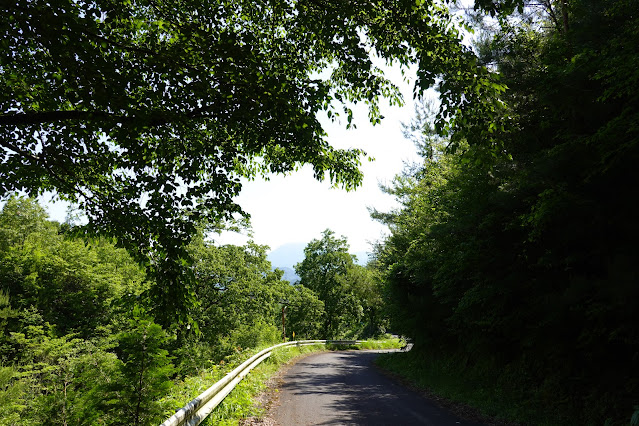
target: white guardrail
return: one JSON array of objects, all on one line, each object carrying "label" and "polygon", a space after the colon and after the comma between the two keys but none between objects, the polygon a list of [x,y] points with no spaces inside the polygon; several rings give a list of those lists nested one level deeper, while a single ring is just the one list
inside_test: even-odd
[{"label": "white guardrail", "polygon": [[165,421],[159,426],[197,426],[209,415],[247,374],[255,367],[271,355],[273,350],[280,347],[296,345],[300,346],[318,344],[339,344],[348,345],[361,343],[360,341],[334,340],[304,340],[283,343],[270,347],[261,351],[244,362],[190,402]]}]

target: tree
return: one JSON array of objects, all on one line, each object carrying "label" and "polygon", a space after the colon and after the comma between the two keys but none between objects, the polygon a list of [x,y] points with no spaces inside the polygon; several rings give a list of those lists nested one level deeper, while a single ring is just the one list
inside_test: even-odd
[{"label": "tree", "polygon": [[25,384],[17,381],[16,378],[19,374],[18,368],[6,366],[0,366],[0,419],[9,424],[17,424],[21,419],[21,412],[27,407],[23,397]]},{"label": "tree", "polygon": [[[185,309],[194,299],[187,246],[202,219],[215,222],[242,212],[232,199],[241,191],[240,177],[254,178],[258,173],[288,173],[303,164],[312,164],[317,179],[329,178],[333,184],[351,188],[362,182],[358,167],[362,150],[337,150],[328,144],[316,115],[322,111],[335,118],[339,103],[363,101],[370,105],[370,121],[379,122],[378,98],[401,102],[397,90],[371,62],[371,51],[389,61],[419,64],[417,95],[440,79],[443,105],[438,126],[443,133],[459,127],[458,123],[473,123],[471,134],[491,135],[488,123],[500,106],[495,97],[503,89],[463,44],[451,13],[436,1],[352,2],[285,1],[279,0],[198,2],[191,0],[140,0],[58,1],[52,4],[21,0],[3,4],[0,32],[4,34],[0,62],[0,142],[4,152],[0,166],[0,195],[21,190],[33,195],[52,189],[62,198],[78,204],[89,220],[83,231],[113,235],[145,265],[156,284],[151,294],[157,305],[157,316],[166,322],[187,316]],[[353,115],[347,106],[343,108],[349,126]],[[320,72],[329,69],[330,77],[320,78]]]},{"label": "tree", "polygon": [[286,308],[286,336],[292,339],[295,332],[295,339],[316,339],[321,335],[322,331],[323,319],[325,314],[324,307],[324,303],[318,298],[316,293],[302,285],[296,285],[292,286],[288,286],[284,301]]},{"label": "tree", "polygon": [[314,291],[319,299],[324,303],[325,313],[323,320],[322,332],[325,338],[335,338],[344,332],[344,326],[354,318],[357,318],[359,304],[349,287],[349,282],[344,280],[349,271],[353,266],[354,256],[348,253],[349,246],[345,237],[337,238],[331,230],[327,229],[322,233],[322,240],[312,240],[304,249],[305,258],[302,262],[295,265],[295,270],[300,279],[300,284]]},{"label": "tree", "polygon": [[121,423],[121,417],[110,417],[105,408],[105,389],[110,381],[116,377],[118,361],[114,354],[105,351],[106,341],[97,346],[95,341],[80,339],[71,334],[60,337],[52,337],[52,326],[24,326],[19,332],[11,332],[7,340],[16,350],[17,355],[7,367],[0,367],[0,393],[3,397],[0,406],[0,420],[4,424],[112,424]]},{"label": "tree", "polygon": [[10,300],[6,292],[2,289],[0,289],[0,343],[5,335],[5,329],[7,328],[7,324],[8,320],[17,317],[17,312],[11,308]]},{"label": "tree", "polygon": [[[120,300],[124,294],[140,295],[145,290],[144,273],[124,249],[116,249],[112,243],[104,239],[94,239],[86,241],[64,237],[57,223],[49,221],[43,209],[32,199],[15,197],[9,199],[0,213],[0,235],[3,243],[0,247],[0,292],[7,292],[14,308],[21,312],[33,308],[43,317],[43,321],[55,325],[60,336],[74,332],[86,338],[95,334],[97,327],[109,324],[112,320]],[[10,331],[17,331],[13,325]]]},{"label": "tree", "polygon": [[375,268],[354,264],[347,271],[346,275],[338,277],[338,280],[342,286],[349,288],[352,299],[350,316],[355,319],[359,319],[359,324],[351,326],[354,333],[360,337],[376,337],[386,332],[387,320],[383,312],[385,307],[382,288],[383,284],[381,274]]},{"label": "tree", "polygon": [[250,242],[244,246],[227,245],[219,247],[199,237],[191,246],[194,260],[196,283],[195,289],[201,308],[196,318],[206,340],[211,343],[224,337],[228,337],[233,331],[243,327],[249,329],[254,328],[260,323],[277,324],[279,302],[284,296],[287,284],[281,280],[281,272],[272,270],[271,265],[266,256],[267,247]]},{"label": "tree", "polygon": [[179,361],[178,365],[181,371],[190,372],[199,369],[210,361],[217,362],[242,350],[275,343],[280,340],[281,314],[282,303],[306,304],[300,314],[301,320],[308,319],[310,323],[302,326],[306,332],[313,331],[317,316],[316,312],[321,304],[314,295],[296,292],[282,277],[282,271],[272,269],[266,255],[268,247],[249,242],[243,246],[226,245],[218,246],[212,241],[205,239],[202,231],[189,246],[193,261],[195,280],[194,290],[199,303],[192,315],[198,326],[199,331],[182,329],[178,331],[178,339],[174,344]]},{"label": "tree", "polygon": [[129,320],[129,330],[122,332],[118,337],[120,358],[119,371],[121,376],[113,384],[112,389],[116,392],[110,396],[115,398],[109,402],[119,410],[120,420],[133,425],[143,425],[156,423],[160,420],[163,413],[163,407],[158,401],[172,387],[173,383],[170,379],[174,372],[174,368],[166,349],[168,337],[159,325],[154,323],[140,310],[133,311],[133,318]]}]

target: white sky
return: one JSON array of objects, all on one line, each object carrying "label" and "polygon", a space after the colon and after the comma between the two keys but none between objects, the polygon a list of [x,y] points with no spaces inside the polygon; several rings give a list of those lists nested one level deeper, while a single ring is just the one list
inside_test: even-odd
[{"label": "white sky", "polygon": [[[370,251],[370,243],[380,239],[386,231],[386,227],[371,219],[367,207],[373,207],[382,211],[387,211],[396,205],[393,198],[379,190],[379,183],[390,183],[395,175],[402,171],[405,162],[419,161],[414,144],[403,137],[401,123],[411,121],[414,109],[411,83],[404,82],[399,69],[384,67],[388,77],[402,89],[405,103],[403,107],[390,106],[385,101],[380,107],[384,120],[374,127],[368,121],[367,108],[364,104],[354,107],[354,122],[358,128],[346,130],[345,120],[340,123],[321,120],[328,135],[329,144],[339,148],[361,148],[371,157],[376,158],[372,163],[363,159],[362,168],[364,175],[363,185],[353,192],[331,188],[329,181],[319,182],[313,178],[312,168],[308,166],[289,176],[272,176],[270,181],[258,180],[244,183],[243,189],[237,200],[244,210],[251,215],[253,239],[256,243],[270,246],[272,250],[289,243],[306,243],[315,238],[320,238],[322,230],[329,228],[339,236],[343,235],[347,237],[352,252]],[[242,244],[248,240],[246,236],[225,233],[221,238],[213,238],[219,243]]]},{"label": "white sky", "polygon": [[[401,123],[410,121],[414,112],[412,82],[405,82],[398,67],[389,68],[380,65],[392,81],[399,86],[403,94],[405,103],[404,107],[390,106],[384,101],[380,107],[384,120],[375,127],[368,122],[367,107],[363,104],[354,107],[354,122],[358,128],[346,130],[346,121],[332,123],[329,119],[322,120],[330,144],[339,148],[361,148],[371,157],[375,158],[375,162],[362,161],[364,176],[363,185],[353,192],[331,188],[329,181],[319,182],[315,180],[310,166],[288,176],[273,175],[269,181],[257,180],[244,182],[243,189],[237,200],[244,210],[250,214],[253,231],[252,239],[257,243],[270,246],[272,250],[289,243],[307,243],[316,238],[320,238],[322,230],[329,228],[339,236],[347,236],[351,253],[370,251],[370,243],[380,239],[387,229],[371,219],[367,207],[373,207],[382,211],[389,211],[395,204],[394,199],[379,190],[379,183],[390,183],[395,175],[402,171],[405,162],[419,161],[414,145],[402,136]],[[40,201],[47,209],[52,220],[65,221],[67,204],[62,202],[49,203],[51,196],[42,196]],[[249,238],[245,235],[226,233],[220,237],[213,236],[218,244],[244,244]]]}]

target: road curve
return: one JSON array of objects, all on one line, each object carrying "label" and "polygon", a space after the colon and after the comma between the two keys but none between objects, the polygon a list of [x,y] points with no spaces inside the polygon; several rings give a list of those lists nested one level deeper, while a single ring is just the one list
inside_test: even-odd
[{"label": "road curve", "polygon": [[294,365],[283,375],[279,393],[279,405],[275,407],[271,413],[272,419],[280,426],[315,425],[391,425],[395,426],[412,425],[451,426],[463,425],[467,426],[480,424],[461,420],[414,391],[408,389],[380,373],[372,364],[373,359],[379,355],[380,351],[350,351],[346,352],[330,352],[312,355],[301,360]]}]

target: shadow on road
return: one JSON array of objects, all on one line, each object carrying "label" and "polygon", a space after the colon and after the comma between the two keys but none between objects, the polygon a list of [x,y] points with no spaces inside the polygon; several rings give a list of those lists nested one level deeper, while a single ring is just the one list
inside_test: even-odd
[{"label": "shadow on road", "polygon": [[290,370],[280,391],[291,396],[291,401],[312,405],[306,410],[316,416],[302,424],[325,425],[353,424],[366,425],[435,425],[439,426],[456,425],[477,425],[477,423],[467,422],[458,419],[417,393],[400,385],[383,375],[372,366],[372,362],[379,354],[374,352],[352,351],[354,352],[340,352],[309,358],[299,363],[298,368]]}]

